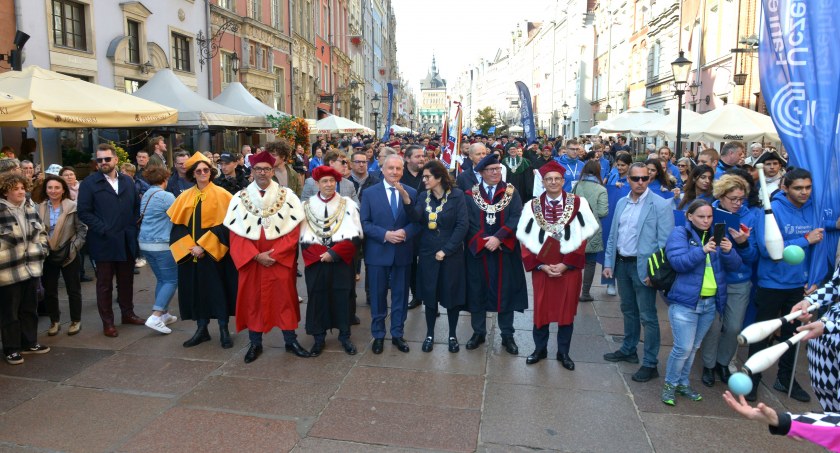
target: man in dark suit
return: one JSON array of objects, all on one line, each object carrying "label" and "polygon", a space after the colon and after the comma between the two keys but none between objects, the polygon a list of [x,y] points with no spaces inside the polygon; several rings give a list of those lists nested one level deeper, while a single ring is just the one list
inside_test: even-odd
[{"label": "man in dark suit", "polygon": [[78,215],[80,220],[88,226],[87,245],[90,256],[96,263],[97,282],[96,287],[98,309],[103,325],[104,336],[115,337],[119,335],[114,325],[114,314],[112,309],[113,293],[112,281],[115,275],[117,280],[118,298],[122,316],[122,324],[144,325],[145,321],[134,314],[133,293],[133,273],[135,258],[138,254],[137,235],[137,220],[139,216],[139,201],[134,182],[130,177],[117,172],[118,158],[112,144],[100,144],[96,152],[98,172],[84,179],[80,186],[78,198]]},{"label": "man in dark suit", "polygon": [[409,347],[403,337],[404,324],[406,315],[411,262],[413,258],[413,239],[419,230],[418,226],[410,221],[402,204],[410,204],[417,194],[413,188],[404,186],[399,182],[403,172],[403,159],[397,155],[389,155],[383,161],[383,181],[365,190],[362,197],[361,212],[361,220],[365,237],[365,259],[369,276],[372,324],[371,332],[374,339],[372,350],[376,355],[382,353],[385,334],[385,318],[387,314],[387,290],[391,288],[391,323],[390,330],[393,344],[402,352],[409,352]]},{"label": "man in dark suit", "polygon": [[[418,191],[425,187],[422,179],[423,169],[426,159],[423,147],[419,145],[409,145],[405,150],[404,155],[405,167],[400,182],[403,186],[409,187]],[[410,273],[410,288],[412,297],[408,303],[408,310],[418,307],[422,304],[422,300],[417,297],[417,263],[419,251],[416,243]]]},{"label": "man in dark suit", "polygon": [[480,182],[480,174],[474,170],[474,166],[476,165],[487,155],[488,151],[485,145],[480,142],[477,142],[470,145],[469,152],[469,159],[464,163],[463,170],[456,180],[456,184],[458,188],[465,192],[470,190]]}]

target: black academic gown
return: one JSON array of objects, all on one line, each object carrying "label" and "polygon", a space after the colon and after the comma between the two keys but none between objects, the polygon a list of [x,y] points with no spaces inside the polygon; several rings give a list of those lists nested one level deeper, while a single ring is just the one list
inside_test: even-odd
[{"label": "black academic gown", "polygon": [[[496,221],[494,225],[486,224],[486,213],[481,210],[472,198],[473,194],[469,191],[465,193],[469,224],[466,240],[466,264],[467,302],[471,312],[482,311],[498,312],[523,311],[528,307],[527,289],[519,242],[515,239],[515,231],[522,211],[523,205],[519,197],[514,193],[509,204],[503,211],[496,213]],[[494,253],[484,248],[485,237],[495,236],[501,240],[502,244]],[[494,202],[501,200],[507,185],[501,181],[495,190]],[[481,197],[489,202],[483,184],[479,188]]]},{"label": "black academic gown", "polygon": [[[234,315],[238,284],[238,272],[228,252],[218,263],[206,252],[203,257],[194,262],[192,255],[187,255],[178,264],[178,295],[181,318],[187,320],[227,318]],[[192,233],[193,222],[195,222],[194,240],[200,238],[208,231],[212,231],[223,245],[229,247],[229,230],[223,225],[217,225],[208,229],[201,228],[201,201],[195,211],[195,217],[190,219],[189,226],[174,224],[171,231],[170,244]]]}]

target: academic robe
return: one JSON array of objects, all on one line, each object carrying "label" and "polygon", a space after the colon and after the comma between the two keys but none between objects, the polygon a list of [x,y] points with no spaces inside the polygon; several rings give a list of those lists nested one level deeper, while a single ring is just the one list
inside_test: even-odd
[{"label": "academic robe", "polygon": [[[225,221],[231,232],[231,254],[239,274],[239,286],[236,309],[236,331],[247,329],[256,332],[269,332],[274,326],[284,330],[296,330],[301,320],[296,282],[296,269],[297,247],[300,234],[300,223],[304,217],[300,202],[294,192],[272,181],[262,197],[255,182],[235,196],[230,204]],[[254,260],[255,255],[273,249],[271,256],[276,262],[273,266],[265,267]],[[247,198],[263,215],[257,215],[247,210],[244,203]],[[280,198],[286,199],[279,209],[265,212],[279,203]]]},{"label": "academic robe", "polygon": [[[504,210],[496,213],[496,222],[491,226],[486,223],[486,213],[481,210],[473,199],[473,190],[465,192],[469,226],[466,238],[466,246],[469,252],[465,254],[467,291],[467,304],[471,312],[485,311],[496,312],[524,311],[528,307],[526,283],[519,244],[514,232],[522,211],[522,203],[514,191],[510,202]],[[488,236],[495,236],[501,241],[501,245],[494,253],[484,248]],[[508,184],[501,182],[495,188],[493,203],[499,202],[504,196]],[[490,203],[482,184],[478,186],[479,195],[485,202]]]},{"label": "academic robe", "polygon": [[[350,296],[352,287],[355,283],[355,274],[353,259],[363,236],[358,206],[352,199],[335,194],[326,204],[317,193],[305,203],[304,209],[309,209],[311,213],[322,219],[335,213],[343,197],[345,213],[338,230],[326,242],[315,235],[308,220],[303,222],[300,241],[305,267],[305,275],[308,297],[305,324],[307,334],[312,335],[322,334],[331,328],[337,328],[342,333],[350,333]],[[326,251],[332,256],[333,262],[322,262],[319,257]]]},{"label": "academic robe", "polygon": [[533,182],[534,176],[531,167],[531,162],[523,157],[516,158],[517,166],[513,166],[513,158],[509,157],[505,157],[501,162],[507,169],[507,176],[504,181],[517,187],[516,194],[520,195],[522,203],[532,198],[533,188]]},{"label": "academic robe", "polygon": [[[534,292],[534,324],[538,329],[554,321],[561,325],[571,325],[576,314],[582,282],[582,270],[585,265],[585,256],[586,240],[598,232],[599,228],[597,218],[593,215],[586,199],[563,192],[561,204],[553,208],[546,202],[546,193],[539,197],[541,211],[544,218],[549,210],[555,211],[555,220],[563,212],[567,197],[572,197],[573,203],[572,213],[561,234],[555,237],[541,228],[534,215],[534,200],[529,201],[525,206],[517,228],[517,237],[522,243],[522,259],[526,270],[532,273],[532,280]],[[543,272],[536,269],[540,264],[551,265],[561,263],[569,267],[560,277],[550,277]],[[546,250],[552,246],[560,246],[551,253]]]},{"label": "academic robe", "polygon": [[[210,182],[202,192],[195,185],[180,194],[167,212],[173,223],[170,238],[170,249],[178,266],[178,295],[180,312],[182,319],[189,320],[226,318],[235,312],[237,288],[237,272],[229,253],[229,230],[223,225],[224,214],[231,197],[230,193]],[[196,245],[200,246],[206,251],[202,258],[194,259],[189,250]]]}]

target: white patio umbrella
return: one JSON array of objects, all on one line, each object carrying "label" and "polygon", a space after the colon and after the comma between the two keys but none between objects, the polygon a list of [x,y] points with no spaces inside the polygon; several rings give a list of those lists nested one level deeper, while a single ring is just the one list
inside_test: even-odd
[{"label": "white patio umbrella", "polygon": [[[639,129],[631,131],[633,135],[642,136],[659,136],[671,140],[676,140],[677,120],[677,113],[674,111],[665,116],[656,120],[651,121],[640,126]],[[689,124],[693,124],[700,119],[701,114],[683,108],[682,113],[682,130],[684,131]],[[686,138],[684,132],[682,138]]]},{"label": "white patio umbrella", "polygon": [[713,142],[736,141],[752,142],[765,140],[779,142],[780,138],[770,117],[735,104],[728,104],[705,113],[696,121],[683,125],[682,131],[684,137],[691,141],[709,141]]},{"label": "white patio umbrella", "polygon": [[652,110],[642,107],[634,107],[616,116],[593,127],[590,132],[597,134],[602,133],[627,133],[638,129],[643,125],[651,121],[661,119],[663,115]]},{"label": "white patio umbrella", "polygon": [[367,133],[370,129],[362,125],[352,121],[346,118],[335,115],[330,115],[317,121],[316,125],[319,133],[324,133],[328,132],[333,133],[355,133],[359,132],[363,133]]}]

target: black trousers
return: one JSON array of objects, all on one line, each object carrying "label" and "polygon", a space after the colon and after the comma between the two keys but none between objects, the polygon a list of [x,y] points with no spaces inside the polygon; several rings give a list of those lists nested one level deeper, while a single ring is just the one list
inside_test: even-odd
[{"label": "black trousers", "polygon": [[[792,307],[803,299],[804,291],[803,287],[788,289],[772,289],[759,287],[756,292],[755,301],[757,308],[756,318],[755,322],[765,321],[789,314]],[[788,384],[791,378],[795,353],[795,347],[785,352],[779,360],[777,378],[784,384]],[[784,341],[792,337],[796,333],[796,329],[800,324],[799,320],[792,323],[783,323],[781,330],[781,336],[780,341]],[[768,339],[749,345],[749,356],[768,347]],[[759,373],[753,376],[754,383],[761,381],[761,374]]]},{"label": "black trousers", "polygon": [[[558,349],[558,353],[567,354],[569,353],[571,339],[573,332],[573,324],[558,327],[557,337]],[[549,337],[549,328],[550,324],[546,324],[545,326],[538,328],[534,325],[533,333],[533,337],[535,345],[535,351],[539,351],[546,350],[547,348]]]},{"label": "black trousers", "polygon": [[37,278],[31,278],[26,280],[8,285],[0,286],[0,339],[2,339],[4,356],[34,346],[37,342],[37,329],[38,321],[35,288]]},{"label": "black trousers", "polygon": [[135,315],[133,300],[134,259],[132,258],[128,261],[111,262],[103,261],[97,262],[96,271],[97,282],[96,283],[97,301],[99,313],[104,326],[114,326],[113,299],[113,280],[116,275],[118,301],[122,316],[128,316]]},{"label": "black trousers", "polygon": [[82,301],[81,287],[79,270],[80,270],[81,259],[78,254],[72,262],[63,267],[58,266],[47,262],[44,263],[42,281],[45,291],[45,299],[46,307],[52,322],[60,322],[60,312],[58,296],[58,279],[60,274],[64,279],[69,301],[70,317],[71,321],[76,322],[81,321]]}]

